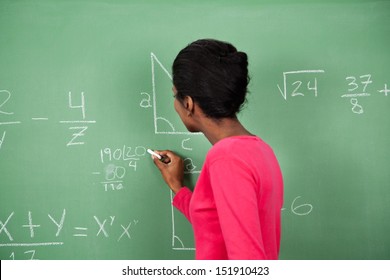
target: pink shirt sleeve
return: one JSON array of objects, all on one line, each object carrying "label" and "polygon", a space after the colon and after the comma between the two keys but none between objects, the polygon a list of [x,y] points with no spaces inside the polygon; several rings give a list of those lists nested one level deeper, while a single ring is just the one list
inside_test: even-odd
[{"label": "pink shirt sleeve", "polygon": [[192,195],[192,192],[186,187],[182,187],[175,195],[172,202],[173,206],[177,208],[189,221],[191,224],[191,220],[189,212],[189,207]]},{"label": "pink shirt sleeve", "polygon": [[261,236],[261,231],[259,215],[258,197],[258,193],[256,189],[256,184],[244,162],[239,162],[220,159],[213,162],[210,167],[211,179],[211,183],[212,187],[221,228],[229,259],[265,259],[264,245]]}]

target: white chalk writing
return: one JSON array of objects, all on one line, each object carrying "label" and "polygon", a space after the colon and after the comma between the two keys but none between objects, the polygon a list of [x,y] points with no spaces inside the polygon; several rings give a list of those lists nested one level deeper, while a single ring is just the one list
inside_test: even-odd
[{"label": "white chalk writing", "polygon": [[[277,86],[284,99],[287,100],[288,96],[294,97],[301,96],[303,97],[311,93],[313,95],[316,97],[318,96],[318,91],[317,78],[314,74],[324,73],[324,70],[300,70],[298,71],[293,71],[283,72],[283,90],[278,84]],[[303,78],[308,76],[308,74],[311,79],[307,81],[303,82]],[[290,81],[289,77],[294,77],[294,79]],[[301,78],[297,79],[297,76]],[[291,91],[291,87],[293,88]]]},{"label": "white chalk writing", "polygon": [[[80,103],[76,105],[72,98],[72,94],[70,91],[68,94],[68,108],[75,110],[79,110],[81,114],[81,119],[71,120],[61,120],[57,123],[64,124],[69,124],[69,130],[73,131],[70,141],[67,142],[66,146],[84,145],[86,143],[82,138],[86,135],[86,131],[89,127],[87,125],[96,123],[96,120],[86,120],[86,110],[85,97],[84,92],[81,92],[80,97]],[[14,115],[14,112],[5,109],[6,105],[10,103],[10,100],[12,96],[11,92],[7,90],[0,90],[0,115]],[[22,124],[22,122],[18,120],[8,120],[6,121],[0,121],[0,126],[5,126]],[[48,122],[49,118],[45,116],[35,116],[31,117],[31,121],[35,123],[40,122]],[[5,139],[5,131],[3,132],[0,139],[0,149],[4,143]],[[80,126],[74,126],[74,124],[78,124]]]},{"label": "white chalk writing", "polygon": [[[38,224],[34,222],[34,216],[32,211],[27,211],[27,223],[22,225],[22,228],[28,229],[28,234],[22,242],[14,239],[12,234],[7,227],[14,217],[15,212],[11,212],[4,221],[3,217],[0,217],[0,236],[5,235],[9,242],[0,242],[0,248],[25,247],[40,248],[38,247],[60,246],[65,245],[64,241],[33,242],[34,238],[43,237],[47,238],[50,237],[50,230],[52,233],[53,238],[65,238],[64,233],[68,234],[72,238],[89,238],[88,232],[91,228],[89,227],[77,225],[78,226],[71,226],[71,222],[67,217],[67,212],[64,208],[59,218],[54,218],[52,214],[48,214],[48,221],[53,223],[56,226],[53,232],[50,228],[50,223]],[[116,215],[110,215],[106,217],[100,217],[95,214],[92,218],[97,227],[92,227],[95,231],[93,235],[96,238],[111,238],[111,234],[115,242],[122,242],[133,239],[131,234],[135,229],[139,222],[139,219],[129,219],[124,223],[116,221]],[[30,259],[35,259],[36,249],[25,251],[23,253],[30,256]],[[65,221],[67,221],[68,227],[74,231],[64,230]],[[15,252],[10,252],[10,259],[15,259]],[[86,222],[87,224],[91,224],[91,220]],[[22,238],[19,234],[17,238]]]}]

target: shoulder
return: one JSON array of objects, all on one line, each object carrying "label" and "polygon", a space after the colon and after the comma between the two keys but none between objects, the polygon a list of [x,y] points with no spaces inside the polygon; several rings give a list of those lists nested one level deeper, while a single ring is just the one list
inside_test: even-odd
[{"label": "shoulder", "polygon": [[215,144],[209,151],[206,157],[206,161],[209,163],[222,160],[233,160],[236,162],[248,161],[252,157],[259,154],[263,149],[269,149],[269,146],[262,140],[256,136],[236,136],[234,137],[229,137],[221,140]]}]

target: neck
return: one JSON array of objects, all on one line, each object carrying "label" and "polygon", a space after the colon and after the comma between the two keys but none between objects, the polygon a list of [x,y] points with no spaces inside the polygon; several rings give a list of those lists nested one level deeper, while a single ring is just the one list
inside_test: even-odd
[{"label": "neck", "polygon": [[206,123],[202,127],[202,132],[212,145],[225,138],[235,136],[241,136],[246,135],[253,136],[238,120],[237,118],[225,118],[217,121],[211,119],[207,119]]}]

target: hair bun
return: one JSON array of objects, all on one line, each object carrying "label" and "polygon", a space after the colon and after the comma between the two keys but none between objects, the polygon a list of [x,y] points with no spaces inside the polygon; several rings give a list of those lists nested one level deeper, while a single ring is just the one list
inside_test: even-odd
[{"label": "hair bun", "polygon": [[248,58],[246,53],[238,51],[239,52],[236,52],[235,56],[237,60],[239,63],[243,63],[247,64],[247,62]]}]

